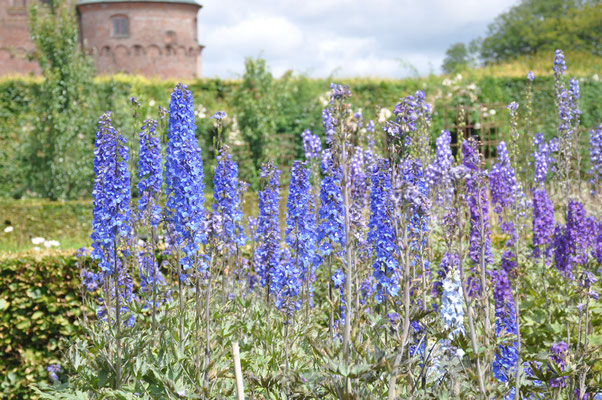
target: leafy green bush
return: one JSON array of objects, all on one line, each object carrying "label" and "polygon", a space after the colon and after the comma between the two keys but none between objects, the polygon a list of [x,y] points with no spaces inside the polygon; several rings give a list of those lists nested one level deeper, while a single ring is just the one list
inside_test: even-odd
[{"label": "leafy green bush", "polygon": [[46,369],[49,364],[61,358],[61,353],[66,347],[62,338],[74,336],[80,330],[77,318],[82,313],[82,302],[79,296],[80,290],[79,274],[73,255],[66,253],[36,257],[25,255],[0,259],[0,397],[7,399],[28,398],[31,391],[28,385],[48,379]]}]

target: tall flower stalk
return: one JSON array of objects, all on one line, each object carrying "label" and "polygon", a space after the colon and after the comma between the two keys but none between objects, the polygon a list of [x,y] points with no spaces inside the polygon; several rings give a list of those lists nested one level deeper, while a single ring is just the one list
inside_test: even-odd
[{"label": "tall flower stalk", "polygon": [[[201,157],[201,150],[198,145],[195,135],[196,128],[192,94],[185,85],[179,83],[172,93],[169,108],[169,122],[168,139],[165,164],[166,202],[165,207],[166,219],[172,228],[169,231],[171,243],[175,250],[175,261],[178,277],[178,293],[180,312],[180,345],[182,351],[184,344],[184,286],[189,270],[193,269],[194,276],[199,279],[199,269],[204,269],[207,265],[198,262],[198,253],[200,249],[200,245],[206,243],[206,236],[203,228],[205,216],[204,203],[204,196],[203,165]],[[199,296],[198,290],[195,295]]]},{"label": "tall flower stalk", "polygon": [[[105,290],[103,302],[111,326],[111,306],[109,302],[113,297],[116,333],[115,334],[115,388],[119,389],[121,385],[121,318],[123,310],[121,302],[132,287],[128,285],[129,279],[122,263],[118,258],[118,248],[131,233],[130,221],[131,217],[130,202],[131,197],[130,188],[130,175],[127,167],[128,159],[128,151],[125,138],[112,126],[111,113],[105,113],[100,117],[95,141],[94,164],[95,179],[93,193],[93,208],[92,258],[99,259],[99,264],[104,276],[103,282]],[[115,292],[111,294],[111,282]]]},{"label": "tall flower stalk", "polygon": [[[286,242],[292,253],[291,263],[299,273],[301,288],[292,288],[292,290],[301,292],[301,298],[306,304],[306,316],[308,319],[309,307],[312,303],[313,293],[313,284],[315,280],[316,258],[316,242],[317,238],[313,197],[311,192],[310,179],[310,173],[304,163],[295,161],[291,169],[291,177],[287,207],[287,219]],[[288,276],[288,271],[294,269],[287,266],[284,276]]]},{"label": "tall flower stalk", "polygon": [[156,257],[157,229],[161,219],[162,208],[159,203],[159,198],[163,181],[162,157],[160,140],[156,133],[157,120],[145,120],[140,130],[139,141],[138,183],[137,187],[139,195],[137,211],[138,211],[138,220],[147,226],[150,231],[149,243],[145,254],[141,256],[140,272],[147,284],[150,278],[152,298],[151,305],[152,309],[151,320],[153,336],[156,329],[157,283],[164,283],[164,279],[158,267]]},{"label": "tall flower stalk", "polygon": [[271,291],[274,287],[274,276],[280,264],[280,247],[281,237],[279,225],[279,179],[280,171],[271,163],[267,163],[262,166],[261,172],[262,184],[262,188],[259,193],[259,212],[256,235],[260,239],[257,247],[255,251],[255,269],[260,279],[261,286],[265,287],[266,293],[266,302],[270,304]]}]

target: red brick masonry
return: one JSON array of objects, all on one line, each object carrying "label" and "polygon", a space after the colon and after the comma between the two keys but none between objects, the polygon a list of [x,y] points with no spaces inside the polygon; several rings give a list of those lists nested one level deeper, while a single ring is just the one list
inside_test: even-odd
[{"label": "red brick masonry", "polygon": [[[201,54],[203,47],[198,44],[197,35],[197,15],[200,5],[171,3],[134,1],[81,4],[77,6],[81,34],[85,48],[94,58],[99,74],[108,74],[117,72],[136,73],[151,77],[156,76],[162,78],[189,78],[201,76]],[[33,48],[27,29],[27,20],[25,10],[22,6],[20,15],[15,15],[15,7],[10,8],[10,3],[24,0],[0,0],[0,74],[39,72],[38,66],[34,63],[26,61],[22,56]],[[127,18],[128,35],[115,35],[113,18]]]}]

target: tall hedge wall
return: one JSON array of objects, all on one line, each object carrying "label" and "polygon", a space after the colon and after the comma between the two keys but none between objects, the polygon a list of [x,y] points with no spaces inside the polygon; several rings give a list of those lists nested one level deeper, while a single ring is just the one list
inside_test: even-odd
[{"label": "tall hedge wall", "polygon": [[[204,152],[207,183],[210,188],[213,153],[212,145],[215,129],[209,117],[218,110],[224,110],[231,116],[237,116],[239,136],[235,140],[235,156],[239,160],[242,177],[255,184],[257,167],[266,158],[280,158],[286,164],[303,155],[300,133],[307,128],[321,134],[321,108],[331,80],[299,77],[289,74],[274,80],[269,73],[260,69],[246,75],[239,81],[208,79],[189,82],[197,110],[197,134]],[[463,78],[433,76],[419,79],[387,80],[355,79],[341,81],[349,85],[353,94],[352,101],[354,109],[361,108],[365,118],[376,118],[379,106],[391,110],[400,97],[406,96],[420,89],[425,91],[428,101],[434,104],[432,131],[435,137],[445,125],[444,104],[453,107],[459,104],[497,103],[507,104],[514,100],[523,104],[527,78],[481,76],[467,72]],[[6,79],[0,82],[0,169],[5,179],[0,180],[0,197],[37,197],[29,190],[30,184],[22,168],[28,150],[25,142],[34,134],[31,122],[35,115],[30,100],[39,94],[40,81],[35,79]],[[138,118],[155,117],[157,106],[167,107],[171,91],[176,82],[147,80],[138,77],[116,76],[110,78],[96,78],[93,83],[99,110],[85,110],[95,117],[107,110],[112,110],[114,123],[133,142],[136,134],[129,99],[133,95],[142,103]],[[537,76],[534,82],[534,128],[550,136],[556,132],[556,118],[553,77],[549,76]],[[602,122],[602,84],[597,75],[580,78],[581,92],[580,106],[582,111],[581,125],[583,133]],[[79,138],[88,142],[86,153],[80,156],[89,160],[90,169],[71,172],[90,175],[90,186],[81,188],[77,197],[89,197],[92,179],[92,152],[94,132],[84,131]],[[237,129],[230,123],[226,128],[231,132]],[[34,136],[35,141],[45,138]],[[582,142],[588,141],[585,134]]]}]

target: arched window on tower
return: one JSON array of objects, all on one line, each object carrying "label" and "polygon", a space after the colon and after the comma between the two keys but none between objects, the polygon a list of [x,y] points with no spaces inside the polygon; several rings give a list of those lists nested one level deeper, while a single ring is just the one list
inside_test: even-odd
[{"label": "arched window on tower", "polygon": [[111,17],[112,25],[112,36],[119,38],[129,37],[130,32],[129,27],[129,20],[127,16],[123,15],[116,15]]}]

